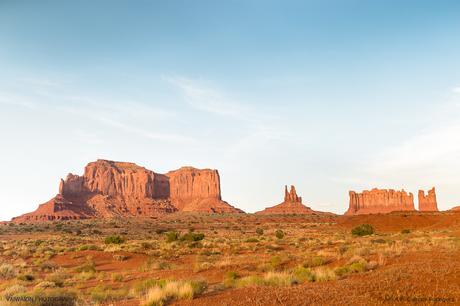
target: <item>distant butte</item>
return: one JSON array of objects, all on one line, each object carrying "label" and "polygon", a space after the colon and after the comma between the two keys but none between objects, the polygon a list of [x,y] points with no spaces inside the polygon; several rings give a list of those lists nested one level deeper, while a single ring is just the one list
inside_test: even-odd
[{"label": "distant butte", "polygon": [[419,211],[439,211],[437,205],[437,201],[436,194],[434,186],[431,190],[429,190],[427,195],[425,197],[425,193],[423,190],[419,190],[418,194],[419,206]]},{"label": "distant butte", "polygon": [[345,214],[346,215],[372,214],[379,213],[388,213],[394,211],[415,211],[413,195],[412,193],[407,193],[403,190],[399,191],[383,189],[377,189],[375,188],[370,191],[366,190],[361,193],[357,193],[353,191],[349,191],[349,208]]},{"label": "distant butte", "polygon": [[287,186],[285,186],[284,197],[284,201],[281,203],[272,207],[267,208],[262,211],[256,212],[256,214],[316,214],[320,214],[323,212],[318,212],[313,210],[309,207],[302,204],[302,198],[297,195],[295,187],[291,186],[289,192]]},{"label": "distant butte", "polygon": [[59,188],[59,194],[47,202],[40,205],[36,211],[11,219],[15,222],[26,222],[60,220],[69,220],[93,218],[108,218],[117,216],[126,217],[132,216],[149,217],[180,211],[185,211],[211,213],[242,213],[243,211],[234,207],[222,200],[221,195],[219,174],[217,170],[205,169],[198,169],[191,167],[184,167],[166,174],[159,174],[133,163],[104,160],[99,160],[87,164],[83,176],[69,174],[65,180],[61,180]]},{"label": "distant butte", "polygon": [[[349,202],[349,207],[345,215],[359,215],[366,214],[389,213],[395,211],[416,211],[414,207],[414,197],[412,193],[408,193],[404,190],[398,191],[391,189],[377,189],[375,188],[369,191],[366,190],[360,193],[352,191],[349,192],[350,201]],[[426,212],[437,212],[438,210],[435,189],[434,186],[425,197],[424,190],[419,190],[418,196],[419,206],[419,211]]]}]

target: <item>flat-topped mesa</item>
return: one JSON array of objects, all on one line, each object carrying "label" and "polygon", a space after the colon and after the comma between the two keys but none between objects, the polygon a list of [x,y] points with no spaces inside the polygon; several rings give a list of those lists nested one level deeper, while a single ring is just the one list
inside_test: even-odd
[{"label": "flat-topped mesa", "polygon": [[214,199],[219,201],[221,200],[220,177],[217,170],[205,169],[201,170],[191,167],[183,167],[177,170],[168,172],[166,175],[169,179],[170,187],[170,194],[171,200],[176,207],[181,210],[184,209],[194,201],[198,199]]},{"label": "flat-topped mesa", "polygon": [[98,193],[105,196],[119,196],[128,198],[143,199],[141,198],[163,199],[169,197],[169,184],[168,179],[165,175],[156,173],[143,167],[141,167],[133,163],[118,162],[103,160],[90,163],[85,167],[84,180],[84,186],[89,192]]},{"label": "flat-topped mesa", "polygon": [[83,176],[69,174],[65,180],[60,179],[59,194],[53,199],[44,204],[36,211],[13,219],[18,222],[31,221],[104,217],[123,216],[138,216],[149,217],[177,211],[194,211],[214,213],[241,213],[242,211],[221,200],[220,185],[220,179],[217,170],[206,169],[202,170],[190,167],[186,167],[164,174],[159,174],[133,163],[119,162],[104,160],[99,160],[87,164]]},{"label": "flat-topped mesa", "polygon": [[345,214],[346,215],[374,214],[379,213],[388,213],[394,211],[415,211],[413,193],[407,193],[403,190],[397,191],[391,189],[387,190],[385,189],[381,190],[375,188],[370,191],[365,190],[361,193],[357,193],[353,191],[349,192],[350,201],[349,202],[349,208]]},{"label": "flat-topped mesa", "polygon": [[245,213],[241,210],[234,207],[222,200],[220,184],[220,178],[218,170],[208,169],[198,169],[191,167],[183,167],[177,170],[168,172],[166,175],[168,177],[170,186],[170,198],[172,203],[178,210],[183,211],[209,213]]},{"label": "flat-topped mesa", "polygon": [[437,202],[435,189],[434,187],[430,190],[429,190],[427,195],[425,197],[425,193],[423,190],[419,190],[418,195],[419,207],[419,211],[439,211],[437,206]]},{"label": "flat-topped mesa", "polygon": [[262,211],[256,212],[256,214],[321,214],[321,212],[317,212],[306,206],[302,204],[302,198],[297,195],[295,187],[292,185],[289,192],[287,186],[285,186],[285,192],[284,201],[277,205],[267,208]]}]

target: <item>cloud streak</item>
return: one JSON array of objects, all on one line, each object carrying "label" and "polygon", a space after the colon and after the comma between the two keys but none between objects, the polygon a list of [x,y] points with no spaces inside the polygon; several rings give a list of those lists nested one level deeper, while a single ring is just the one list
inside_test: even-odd
[{"label": "cloud streak", "polygon": [[188,78],[180,77],[162,77],[165,81],[179,89],[186,102],[192,107],[199,110],[219,115],[233,117],[243,119],[249,110],[248,108],[238,103],[221,92],[208,84],[206,82],[193,80]]}]

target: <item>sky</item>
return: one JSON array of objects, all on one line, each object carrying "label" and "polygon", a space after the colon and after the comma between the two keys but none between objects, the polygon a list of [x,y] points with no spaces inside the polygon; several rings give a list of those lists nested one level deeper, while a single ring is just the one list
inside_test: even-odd
[{"label": "sky", "polygon": [[171,1],[110,0],[50,1],[0,0],[0,221],[34,210],[58,193],[59,179],[69,173],[82,174],[86,163],[99,159],[134,162],[161,174],[185,165],[219,169],[223,199],[250,213],[281,202],[285,185],[295,185],[305,204],[316,210],[344,213],[348,207],[348,191],[378,188],[404,189],[413,193],[436,186],[439,209],[448,209],[460,203],[460,1],[399,0],[373,1],[356,0],[298,1],[285,0]]}]

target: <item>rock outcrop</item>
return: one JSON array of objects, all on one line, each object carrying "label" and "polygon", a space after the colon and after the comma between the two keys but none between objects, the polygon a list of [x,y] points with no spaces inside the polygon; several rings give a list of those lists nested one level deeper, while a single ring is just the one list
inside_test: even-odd
[{"label": "rock outcrop", "polygon": [[418,195],[419,207],[419,211],[439,211],[437,206],[437,202],[435,189],[434,187],[430,190],[429,190],[427,195],[425,197],[425,193],[423,190],[419,190]]},{"label": "rock outcrop", "polygon": [[403,190],[399,191],[391,190],[381,190],[376,188],[369,191],[366,190],[361,193],[357,193],[353,191],[349,191],[349,208],[345,214],[346,215],[374,214],[379,213],[388,213],[394,211],[415,211],[413,193],[407,193]]},{"label": "rock outcrop", "polygon": [[212,213],[241,213],[242,211],[221,200],[220,179],[217,170],[206,169],[202,170],[190,167],[186,167],[164,174],[159,174],[133,163],[99,160],[86,165],[83,176],[69,174],[65,180],[61,179],[58,195],[49,201],[39,206],[36,211],[14,218],[13,221],[19,222],[57,220],[63,220],[121,216],[137,216],[150,217],[178,211],[194,211]]},{"label": "rock outcrop", "polygon": [[284,201],[281,203],[272,207],[268,207],[262,211],[256,212],[256,214],[316,214],[321,213],[315,211],[308,207],[302,204],[302,198],[297,195],[295,187],[291,186],[289,192],[287,186],[285,186],[285,190]]}]

